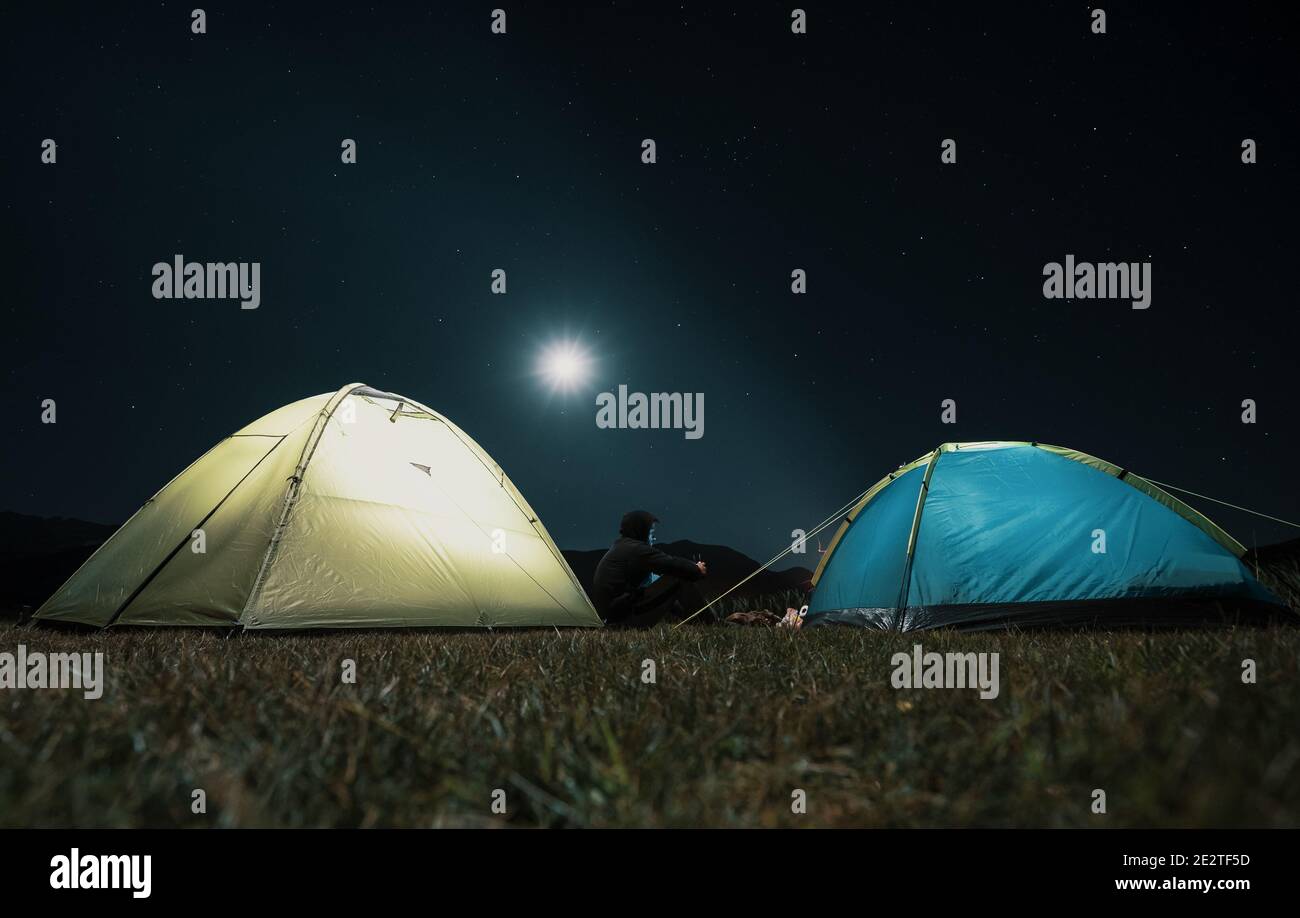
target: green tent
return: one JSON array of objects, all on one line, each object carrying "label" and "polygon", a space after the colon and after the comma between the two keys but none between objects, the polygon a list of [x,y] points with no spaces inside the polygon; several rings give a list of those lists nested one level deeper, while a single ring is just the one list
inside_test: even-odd
[{"label": "green tent", "polygon": [[437,627],[599,626],[601,622],[573,573],[528,503],[487,453],[447,418],[406,397],[355,384],[281,407],[219,442],[147,501],[35,614],[35,619],[96,625],[223,626],[263,629]]}]

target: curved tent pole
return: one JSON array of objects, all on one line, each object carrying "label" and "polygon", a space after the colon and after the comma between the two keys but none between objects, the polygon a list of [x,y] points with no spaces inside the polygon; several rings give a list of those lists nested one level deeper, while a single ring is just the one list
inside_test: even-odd
[{"label": "curved tent pole", "polygon": [[1165,490],[1155,482],[1108,461],[1080,451],[1052,445],[1034,442],[1027,445],[1085,465],[1112,476],[1156,501],[1200,529],[1226,549],[1239,558],[1245,555],[1246,547],[1225,530],[1205,515]]},{"label": "curved tent pole", "polygon": [[927,453],[901,466],[881,479],[863,494],[858,502],[847,514],[829,543],[818,564],[810,582],[815,587],[848,528],[853,524],[857,517],[887,486],[900,479],[907,473],[929,461],[931,453]]},{"label": "curved tent pole", "polygon": [[255,579],[239,618],[241,624],[257,599],[279,544],[287,527],[290,513],[298,494],[309,464],[329,422],[336,410],[355,389],[364,387],[364,383],[353,383],[340,388],[333,398],[322,407],[314,429],[307,439],[286,491],[280,515]]},{"label": "curved tent pole", "polygon": [[906,557],[897,605],[897,609],[901,617],[906,607],[910,579],[915,551],[916,542],[926,497],[928,493],[929,484],[936,465],[943,451],[943,446],[933,451],[919,489],[917,502],[906,548]]}]

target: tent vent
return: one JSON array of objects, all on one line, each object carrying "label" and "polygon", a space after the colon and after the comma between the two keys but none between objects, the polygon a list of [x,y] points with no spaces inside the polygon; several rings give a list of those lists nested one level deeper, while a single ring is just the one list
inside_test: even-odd
[{"label": "tent vent", "polygon": [[408,462],[413,466],[431,477],[431,467],[429,466],[413,462]]}]

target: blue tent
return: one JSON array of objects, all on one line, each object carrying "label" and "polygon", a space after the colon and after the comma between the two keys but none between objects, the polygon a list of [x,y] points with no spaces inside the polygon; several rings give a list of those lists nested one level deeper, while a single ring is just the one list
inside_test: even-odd
[{"label": "blue tent", "polygon": [[834,622],[903,630],[948,626],[974,628],[1012,625],[1184,623],[1219,618],[1295,617],[1240,562],[1245,548],[1211,521],[1149,481],[1112,464],[1077,451],[1030,442],[947,443],[886,477],[869,490],[843,521],[817,568],[806,625]]}]

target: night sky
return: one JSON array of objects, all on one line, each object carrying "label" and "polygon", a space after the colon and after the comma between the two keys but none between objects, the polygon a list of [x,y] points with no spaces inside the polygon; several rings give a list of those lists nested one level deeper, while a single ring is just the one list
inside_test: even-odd
[{"label": "night sky", "polygon": [[[416,398],[455,420],[502,464],[563,548],[605,545],[627,508],[656,511],[662,537],[728,544],[763,559],[901,463],[949,440],[1028,439],[1078,448],[1150,477],[1298,521],[1295,292],[1297,181],[1294,30],[1281,5],[1181,4],[1156,12],[1107,3],[1107,35],[1092,35],[1088,4],[807,3],[808,35],[790,33],[790,3],[557,5],[547,1],[359,6],[206,3],[208,34],[190,34],[190,3],[92,4],[1,12],[6,132],[0,149],[6,243],[0,509],[118,523],[215,441],[284,403],[358,381]],[[260,261],[262,305],[152,298],[151,266],[179,254],[196,261]],[[1122,300],[1045,300],[1042,267],[1069,254],[1086,261],[1151,261],[1154,293],[1145,312]],[[597,429],[594,397],[623,383],[633,390],[704,393],[705,432]],[[569,394],[553,392],[534,372],[541,351],[559,340],[579,341],[595,363],[592,377]],[[1276,541],[1296,531],[1192,500],[1247,544]],[[507,35],[490,33],[492,7],[507,9]],[[357,165],[339,162],[344,137],[358,141]],[[1241,164],[1242,138],[1258,142],[1258,164]],[[792,269],[808,271],[808,294],[790,292]],[[958,163],[940,164],[942,139],[956,139]],[[492,295],[490,272],[508,271],[508,294]],[[42,139],[57,141],[57,165],[40,163]],[[44,398],[57,400],[57,425],[39,422]],[[1258,402],[1258,424],[1241,424],[1243,398]],[[940,423],[944,398],[957,400],[958,423]],[[642,139],[656,140],[658,163],[641,163]]]}]

